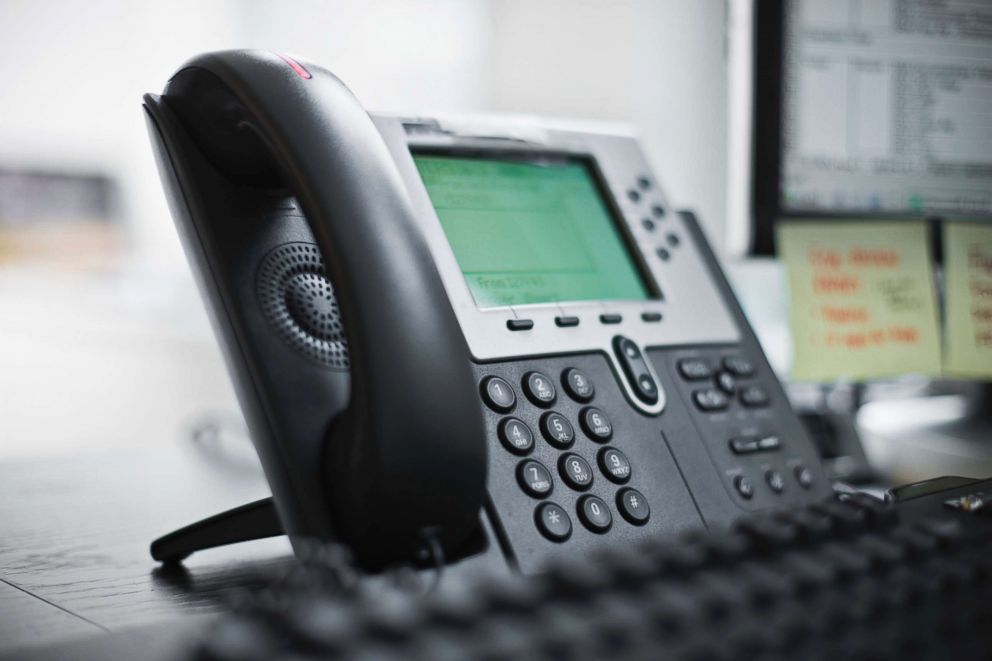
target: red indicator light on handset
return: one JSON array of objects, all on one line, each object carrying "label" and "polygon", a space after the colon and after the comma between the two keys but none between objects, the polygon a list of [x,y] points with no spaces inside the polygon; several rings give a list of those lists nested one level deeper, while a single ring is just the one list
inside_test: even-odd
[{"label": "red indicator light on handset", "polygon": [[307,79],[311,79],[312,75],[300,64],[291,58],[287,56],[277,53],[278,56],[285,62],[302,78]]}]

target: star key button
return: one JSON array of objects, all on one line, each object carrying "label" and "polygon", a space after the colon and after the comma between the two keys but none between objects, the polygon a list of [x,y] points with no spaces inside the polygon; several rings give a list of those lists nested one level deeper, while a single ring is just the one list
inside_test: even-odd
[{"label": "star key button", "polygon": [[540,505],[535,511],[535,522],[540,532],[548,539],[555,542],[563,542],[570,537],[572,530],[571,519],[562,507],[552,502],[547,502]]}]

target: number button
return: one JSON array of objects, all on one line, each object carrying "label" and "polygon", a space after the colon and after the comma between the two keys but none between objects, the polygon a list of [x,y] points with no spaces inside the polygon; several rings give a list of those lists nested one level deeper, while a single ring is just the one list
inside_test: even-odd
[{"label": "number button", "polygon": [[583,429],[588,436],[593,440],[602,443],[608,441],[611,437],[613,432],[611,423],[605,414],[597,408],[593,407],[586,407],[580,414],[580,422]]},{"label": "number button", "polygon": [[598,533],[605,533],[611,527],[612,521],[612,516],[606,503],[601,499],[595,496],[590,495],[580,498],[578,505],[578,514],[580,519],[585,526],[592,531]]},{"label": "number button", "polygon": [[563,542],[570,537],[572,529],[571,521],[564,509],[555,503],[548,502],[539,505],[535,512],[535,522],[540,532],[548,539],[555,542]]},{"label": "number button", "polygon": [[566,449],[572,445],[574,441],[574,430],[572,426],[566,418],[557,412],[548,412],[543,415],[540,422],[540,427],[542,434],[547,441],[554,446],[561,449]]},{"label": "number button", "polygon": [[630,479],[631,471],[630,463],[624,454],[615,448],[604,448],[598,455],[598,461],[600,468],[606,477],[612,481],[621,484],[625,483]]},{"label": "number button", "polygon": [[556,390],[551,380],[545,375],[539,372],[533,371],[528,373],[524,376],[523,383],[524,390],[528,398],[537,406],[546,407],[551,405],[556,400]]},{"label": "number button", "polygon": [[562,382],[568,395],[579,402],[588,402],[593,398],[595,391],[593,384],[585,374],[576,368],[569,368],[562,373]]},{"label": "number button", "polygon": [[579,490],[585,490],[593,483],[593,474],[590,465],[581,457],[573,453],[567,453],[560,458],[559,463],[559,472],[564,482],[574,489]]},{"label": "number button", "polygon": [[527,460],[522,462],[518,465],[517,474],[518,482],[523,490],[529,495],[536,498],[542,498],[550,494],[553,489],[553,483],[551,474],[545,466],[539,462],[534,460]]},{"label": "number button", "polygon": [[510,417],[503,419],[499,424],[498,431],[498,435],[505,448],[514,454],[525,455],[529,453],[533,447],[534,443],[533,435],[531,431],[524,422],[516,418]]},{"label": "number button", "polygon": [[616,498],[618,508],[622,516],[629,522],[635,525],[642,525],[647,522],[650,516],[650,508],[644,496],[639,491],[630,488],[626,488],[619,491]]},{"label": "number button", "polygon": [[482,395],[485,402],[490,408],[497,412],[510,412],[515,406],[516,398],[512,388],[508,382],[501,378],[496,376],[489,376],[482,381],[481,388]]}]

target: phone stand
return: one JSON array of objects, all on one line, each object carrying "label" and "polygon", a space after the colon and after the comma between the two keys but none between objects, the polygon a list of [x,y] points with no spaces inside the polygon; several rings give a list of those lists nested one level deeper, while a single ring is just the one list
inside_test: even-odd
[{"label": "phone stand", "polygon": [[169,533],[153,541],[150,548],[152,557],[157,561],[165,563],[177,563],[198,551],[230,544],[277,536],[284,534],[283,527],[276,512],[272,498],[268,497],[222,512]]}]

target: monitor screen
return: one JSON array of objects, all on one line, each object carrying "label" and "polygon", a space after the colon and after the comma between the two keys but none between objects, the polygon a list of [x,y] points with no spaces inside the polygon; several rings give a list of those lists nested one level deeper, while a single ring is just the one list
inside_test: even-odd
[{"label": "monitor screen", "polygon": [[783,1],[781,61],[781,113],[778,205],[783,214],[798,212],[911,214],[917,216],[992,216],[992,3],[919,0],[840,1],[834,0],[787,0]]},{"label": "monitor screen", "polygon": [[544,303],[595,300],[644,300],[651,295],[602,191],[586,160],[560,157],[500,158],[414,153],[414,160],[476,304],[481,308]]}]

